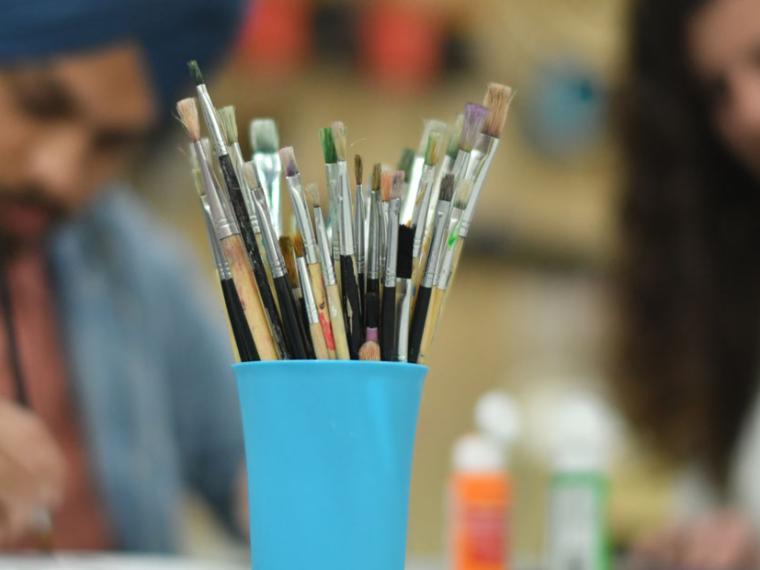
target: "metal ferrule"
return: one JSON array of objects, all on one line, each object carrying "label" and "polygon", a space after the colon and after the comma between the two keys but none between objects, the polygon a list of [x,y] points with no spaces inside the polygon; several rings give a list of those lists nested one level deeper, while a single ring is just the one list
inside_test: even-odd
[{"label": "metal ferrule", "polygon": [[309,208],[304,195],[300,174],[289,177],[286,177],[286,181],[293,211],[299,231],[303,239],[306,261],[308,265],[316,264],[319,260],[319,256],[316,238],[309,214]]},{"label": "metal ferrule", "polygon": [[213,225],[214,231],[218,240],[222,240],[239,233],[239,229],[233,217],[228,216],[227,212],[223,205],[220,195],[219,187],[216,183],[212,173],[202,145],[199,141],[195,141],[193,145],[197,157],[205,191],[209,205],[209,209]]},{"label": "metal ferrule", "polygon": [[[444,176],[452,172],[453,164],[453,159],[448,155],[444,155],[436,172],[435,181],[432,188],[430,203],[428,210],[428,215],[425,226],[426,226],[426,231],[425,236],[427,236],[431,230],[436,211],[436,206],[439,200],[440,190]],[[425,238],[423,236],[423,244]]]},{"label": "metal ferrule", "polygon": [[422,283],[426,288],[432,288],[434,284],[441,255],[441,248],[443,241],[447,238],[446,233],[448,229],[449,214],[451,207],[451,203],[447,202],[439,201],[435,211],[434,226],[434,232]]},{"label": "metal ferrule", "polygon": [[357,185],[355,196],[354,219],[354,224],[353,233],[357,266],[357,272],[361,274],[365,273],[365,237],[364,222],[365,218],[364,203],[364,196],[363,185]]},{"label": "metal ferrule", "polygon": [[400,215],[400,223],[403,225],[413,220],[414,215],[414,208],[416,201],[418,192],[421,187],[421,181],[425,159],[424,155],[416,155],[413,162],[409,181],[408,182],[408,191],[403,203]]},{"label": "metal ferrule", "polygon": [[337,166],[339,181],[339,200],[338,204],[340,251],[341,255],[354,255],[353,219],[352,206],[348,176],[348,169],[346,161],[338,161]]},{"label": "metal ferrule", "polygon": [[387,252],[388,250],[388,243],[389,211],[389,202],[384,200],[380,202],[380,216],[381,238],[380,258],[381,260],[381,271],[385,270]]},{"label": "metal ferrule", "polygon": [[464,177],[467,171],[468,165],[470,161],[471,152],[459,149],[456,159],[452,168],[452,173],[454,176],[455,189]]},{"label": "metal ferrule", "polygon": [[261,222],[261,227],[264,246],[269,260],[272,276],[274,279],[282,277],[286,274],[286,266],[280,249],[278,240],[271,223],[269,212],[263,192],[259,194],[259,199],[254,193],[254,200],[256,208],[256,212]]},{"label": "metal ferrule", "polygon": [[396,267],[398,255],[398,238],[400,206],[400,198],[396,198],[391,200],[389,204],[388,221],[388,231],[386,261],[385,266],[384,287],[394,287],[396,284]]},{"label": "metal ferrule", "polygon": [[419,206],[414,216],[414,224],[415,230],[413,246],[413,258],[417,259],[420,257],[430,205],[432,192],[432,187],[435,181],[435,167],[425,164],[422,172],[419,191],[422,196]]},{"label": "metal ferrule", "polygon": [[331,240],[333,254],[339,254],[340,248],[340,220],[341,177],[338,163],[327,163],[325,166],[329,203],[329,215],[328,219],[329,231],[329,236]]},{"label": "metal ferrule", "polygon": [[459,237],[460,224],[463,214],[463,210],[458,208],[453,208],[450,223],[449,221],[444,243],[441,244],[441,255],[435,279],[435,286],[440,289],[445,290],[448,286],[453,267],[455,247]]},{"label": "metal ferrule", "polygon": [[323,276],[326,286],[331,286],[337,283],[336,277],[334,269],[328,235],[322,212],[321,207],[315,205],[314,210],[314,215],[316,231],[321,259],[320,258]]},{"label": "metal ferrule", "polygon": [[219,275],[220,279],[224,280],[232,278],[229,265],[221,250],[213,225],[210,206],[205,193],[200,196],[204,212],[204,221],[206,226],[215,266]]},{"label": "metal ferrule", "polygon": [[296,257],[296,267],[306,308],[307,317],[310,324],[319,324],[319,316],[314,294],[310,279],[306,261],[304,257]]},{"label": "metal ferrule", "polygon": [[[463,239],[467,237],[474,216],[475,208],[489,171],[490,167],[499,145],[500,140],[490,136],[481,134],[476,144],[477,151],[482,157],[478,162],[478,167],[472,171],[473,189],[463,214],[459,230],[459,237]],[[473,157],[476,151],[473,149]]]},{"label": "metal ferrule", "polygon": [[281,161],[278,153],[266,153],[258,152],[253,154],[252,160],[259,183],[264,191],[271,214],[273,227],[278,236],[282,236],[283,228],[283,213],[281,201],[280,183],[282,170]]},{"label": "metal ferrule", "polygon": [[250,186],[247,179],[243,174],[243,167],[244,161],[241,149],[240,144],[236,142],[227,147],[240,184],[241,191],[252,228],[255,234],[260,235],[261,231],[256,210],[255,201],[253,195],[253,190]]},{"label": "metal ferrule", "polygon": [[215,152],[220,157],[228,154],[227,144],[218,118],[216,109],[214,106],[205,84],[201,84],[196,87],[199,102]]},{"label": "metal ferrule", "polygon": [[380,269],[380,249],[381,245],[380,236],[381,232],[380,211],[380,202],[378,192],[371,192],[368,242],[367,279],[379,279]]}]

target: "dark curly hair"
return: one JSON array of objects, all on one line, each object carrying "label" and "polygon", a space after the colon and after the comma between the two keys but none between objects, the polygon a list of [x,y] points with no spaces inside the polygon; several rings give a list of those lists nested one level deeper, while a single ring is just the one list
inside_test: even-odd
[{"label": "dark curly hair", "polygon": [[719,489],[726,486],[732,455],[755,396],[758,371],[760,308],[760,189],[757,182],[727,150],[710,125],[710,105],[690,68],[686,38],[687,24],[695,12],[712,0],[633,0],[628,75],[621,92],[624,180],[621,209],[620,323],[615,386],[619,402],[640,434],[665,456],[680,461],[695,461],[705,466]]}]

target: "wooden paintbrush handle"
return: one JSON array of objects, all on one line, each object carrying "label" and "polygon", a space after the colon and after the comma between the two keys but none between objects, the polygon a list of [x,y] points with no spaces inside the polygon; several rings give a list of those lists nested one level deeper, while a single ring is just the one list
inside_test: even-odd
[{"label": "wooden paintbrush handle", "polygon": [[229,265],[240,301],[261,360],[277,360],[279,356],[255,278],[253,274],[243,242],[239,235],[233,235],[220,242],[223,253]]},{"label": "wooden paintbrush handle", "polygon": [[427,359],[435,334],[444,296],[444,291],[433,287],[432,291],[423,334],[418,362],[422,364],[426,363]]},{"label": "wooden paintbrush handle", "polygon": [[340,293],[336,284],[326,287],[327,296],[333,333],[336,347],[336,353],[337,359],[344,360],[350,360],[350,354],[348,344],[345,323],[341,303]]},{"label": "wooden paintbrush handle", "polygon": [[325,340],[322,328],[319,323],[310,323],[310,333],[316,359],[321,360],[327,360],[331,359]]},{"label": "wooden paintbrush handle", "polygon": [[313,291],[323,337],[328,353],[330,359],[336,359],[336,349],[330,316],[329,308],[327,302],[325,289],[320,265],[316,263],[308,266],[309,276]]}]

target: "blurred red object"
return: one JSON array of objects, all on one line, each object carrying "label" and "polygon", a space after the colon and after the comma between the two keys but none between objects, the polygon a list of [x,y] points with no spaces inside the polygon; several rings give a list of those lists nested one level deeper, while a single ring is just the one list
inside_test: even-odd
[{"label": "blurred red object", "polygon": [[361,56],[361,63],[364,69],[371,77],[392,88],[404,90],[418,90],[429,86],[440,75],[443,59],[443,18],[429,5],[418,5],[410,6],[397,2],[384,3],[378,2],[365,8],[362,14],[359,29]]},{"label": "blurred red object", "polygon": [[288,74],[298,70],[308,59],[311,51],[311,0],[254,0],[241,34],[240,53],[244,59],[254,65],[257,69],[276,74]]}]

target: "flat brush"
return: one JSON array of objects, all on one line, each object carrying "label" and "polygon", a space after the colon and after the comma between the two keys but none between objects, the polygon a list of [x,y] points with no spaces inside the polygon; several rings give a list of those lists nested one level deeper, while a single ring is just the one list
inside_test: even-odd
[{"label": "flat brush", "polygon": [[486,119],[488,115],[488,110],[485,106],[473,103],[469,103],[465,106],[464,117],[457,156],[452,169],[455,178],[454,181],[456,188],[464,177],[467,171],[471,155],[476,139],[481,132]]},{"label": "flat brush", "polygon": [[[197,62],[191,60],[188,64],[190,74],[196,85],[197,95],[219,164],[227,191],[240,231],[258,288],[261,300],[267,315],[267,322],[271,331],[270,335],[274,340],[276,351],[272,358],[267,347],[261,345],[254,334],[257,348],[262,359],[288,358],[288,354],[282,327],[272,291],[269,284],[263,262],[250,221],[239,179],[227,149],[226,141],[219,122],[216,111],[205,84]],[[246,302],[241,296],[241,301],[245,306]]]},{"label": "flat brush", "polygon": [[328,234],[330,238],[331,253],[334,269],[336,273],[339,290],[342,286],[340,256],[340,230],[341,226],[340,217],[340,207],[342,187],[341,176],[341,170],[338,164],[337,152],[331,126],[320,129],[319,134],[325,165],[326,180],[328,195]]},{"label": "flat brush", "polygon": [[[373,169],[371,191],[370,196],[367,265],[366,296],[365,301],[365,314],[379,315],[380,309],[380,263],[381,233],[382,229],[380,217],[380,192],[381,166],[377,163]],[[368,316],[366,319],[368,324]]]},{"label": "flat brush", "polygon": [[246,254],[245,246],[242,240],[240,230],[234,218],[230,218],[222,202],[221,193],[215,183],[204,148],[200,141],[200,126],[197,106],[194,99],[189,98],[178,102],[177,109],[180,119],[191,140],[204,184],[215,233],[225,259],[229,265],[230,272],[259,356],[263,360],[276,360],[279,355],[259,292],[259,288]]},{"label": "flat brush", "polygon": [[[319,256],[318,244],[311,219],[310,210],[302,183],[299,169],[296,160],[294,149],[290,146],[280,150],[281,159],[285,172],[285,180],[303,247],[312,290],[317,308],[320,323],[330,359],[336,359],[336,350],[329,309]],[[318,204],[318,194],[315,199]]]},{"label": "flat brush", "polygon": [[283,236],[284,220],[284,212],[281,201],[281,183],[282,165],[278,151],[279,147],[279,135],[276,123],[272,118],[254,119],[250,125],[250,140],[253,151],[252,160],[257,178],[264,191],[271,214],[273,227],[278,236]]},{"label": "flat brush", "polygon": [[299,317],[298,322],[308,358],[312,360],[316,358],[309,328],[310,324],[307,303],[304,294],[297,266],[297,261],[295,256],[293,240],[288,236],[283,236],[279,238],[280,250],[287,269],[287,275]]},{"label": "flat brush", "polygon": [[316,302],[311,284],[311,280],[305,256],[305,252],[304,243],[300,235],[296,234],[293,244],[294,244],[296,268],[301,285],[311,339],[316,359],[323,360],[327,360],[335,358],[330,354],[321,324]]},{"label": "flat brush", "polygon": [[345,320],[343,313],[340,293],[337,285],[337,281],[332,262],[332,254],[322,211],[318,201],[319,197],[316,185],[309,185],[306,190],[312,202],[315,226],[320,255],[321,266],[322,270],[336,351],[336,358],[342,360],[349,360],[351,356],[349,351]]},{"label": "flat brush", "polygon": [[453,202],[450,219],[447,225],[446,237],[440,245],[441,249],[440,258],[426,318],[418,362],[425,363],[436,333],[453,269],[454,253],[457,242],[461,219],[472,190],[472,182],[464,180],[456,190],[456,197]]},{"label": "flat brush", "polygon": [[383,279],[382,309],[381,314],[381,352],[383,361],[397,361],[396,324],[396,278],[398,251],[400,201],[403,188],[404,173],[400,171],[394,172],[385,170],[382,174],[381,187],[383,201],[388,203],[388,230],[385,273]]},{"label": "flat brush", "polygon": [[436,179],[433,186],[426,224],[425,233],[423,237],[423,254],[429,250],[430,241],[432,237],[433,223],[442,183],[444,176],[452,172],[455,161],[459,151],[459,144],[463,127],[464,119],[464,114],[459,114],[454,123],[449,126],[445,139],[447,142],[446,153],[442,158],[436,173]]},{"label": "flat brush", "polygon": [[238,296],[229,266],[222,252],[214,230],[210,207],[207,194],[204,188],[200,167],[193,168],[193,176],[202,206],[208,238],[223,295],[225,305],[239,357],[242,362],[258,361],[259,359],[249,327],[244,314],[242,305]]},{"label": "flat brush", "polygon": [[359,289],[361,306],[365,307],[366,275],[366,243],[365,238],[366,234],[365,225],[366,218],[363,179],[363,162],[361,156],[357,154],[354,161],[354,173],[356,182],[354,200],[354,238],[356,259],[357,277]]},{"label": "flat brush", "polygon": [[[254,202],[257,209],[257,215],[264,239],[265,249],[271,270],[284,327],[285,338],[289,353],[293,359],[308,359],[308,354],[302,332],[302,328],[299,324],[299,312],[296,306],[290,286],[286,267],[271,221],[271,215],[268,209],[264,192],[260,186],[256,185],[253,189]],[[244,171],[248,184],[252,186],[256,183],[254,166],[250,162],[243,165]]]},{"label": "flat brush", "polygon": [[401,224],[406,225],[414,218],[417,204],[419,200],[418,195],[421,189],[422,170],[425,163],[425,157],[430,135],[433,131],[445,132],[447,127],[445,123],[437,120],[427,120],[424,124],[423,132],[416,152],[414,155],[411,169],[408,179],[408,190],[406,195],[402,201],[402,206],[400,218]]},{"label": "flat brush", "polygon": [[433,238],[426,262],[425,272],[420,286],[418,290],[411,325],[409,347],[409,362],[416,364],[419,360],[431,297],[439,264],[442,247],[448,228],[454,191],[454,174],[448,174],[444,177],[441,187],[440,198],[436,207],[434,222]]},{"label": "flat brush", "polygon": [[397,356],[399,362],[408,362],[408,353],[411,313],[411,309],[414,296],[414,289],[412,281],[413,261],[414,228],[408,225],[403,225],[399,227],[398,244],[397,271],[397,282],[399,301],[398,309]]},{"label": "flat brush", "polygon": [[339,200],[338,207],[339,223],[341,276],[343,307],[348,326],[349,349],[352,359],[358,359],[358,352],[363,341],[364,332],[362,328],[362,308],[356,267],[353,223],[352,204],[348,178],[348,170],[346,158],[347,152],[347,138],[344,124],[338,121],[332,124],[331,130],[337,162],[339,185]]}]

